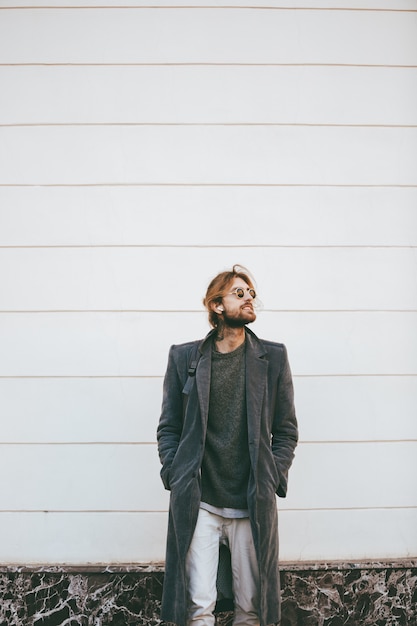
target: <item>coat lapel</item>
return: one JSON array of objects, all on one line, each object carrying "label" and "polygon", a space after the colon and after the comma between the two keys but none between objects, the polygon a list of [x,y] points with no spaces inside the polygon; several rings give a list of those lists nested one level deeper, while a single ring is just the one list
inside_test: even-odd
[{"label": "coat lapel", "polygon": [[247,330],[246,341],[247,339],[246,356],[246,394],[249,449],[253,468],[256,472],[260,433],[261,415],[264,399],[267,377],[268,362],[264,357],[266,351],[263,345],[251,331]]},{"label": "coat lapel", "polygon": [[214,332],[215,331],[211,331],[200,344],[199,350],[201,354],[196,372],[196,383],[202,423],[204,436],[206,432],[208,417],[211,376],[212,346],[211,338]]}]

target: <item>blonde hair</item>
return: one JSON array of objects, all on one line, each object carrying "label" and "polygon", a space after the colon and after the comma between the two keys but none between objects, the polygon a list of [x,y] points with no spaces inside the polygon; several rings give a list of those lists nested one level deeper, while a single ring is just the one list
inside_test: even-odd
[{"label": "blonde hair", "polygon": [[207,289],[205,297],[203,299],[203,303],[208,312],[208,318],[210,325],[214,328],[218,328],[219,324],[219,316],[212,308],[212,304],[220,304],[223,297],[227,294],[231,284],[235,278],[241,278],[250,288],[254,288],[254,283],[247,269],[241,265],[235,264],[230,271],[224,271],[220,273],[212,279]]}]

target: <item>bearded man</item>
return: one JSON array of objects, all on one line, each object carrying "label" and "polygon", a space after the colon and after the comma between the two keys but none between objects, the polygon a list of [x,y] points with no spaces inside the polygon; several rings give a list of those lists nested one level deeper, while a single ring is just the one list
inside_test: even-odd
[{"label": "bearded man", "polygon": [[218,589],[219,555],[225,548],[229,551],[234,607],[234,626],[266,626],[280,622],[280,593],[278,559],[278,530],[276,495],[286,497],[288,475],[298,438],[297,424],[294,407],[292,378],[285,345],[260,339],[246,327],[256,319],[256,292],[250,274],[241,266],[234,266],[231,271],[220,272],[209,284],[204,301],[212,329],[205,339],[171,347],[164,382],[162,410],[157,433],[159,455],[162,464],[161,477],[165,487],[171,492],[161,619],[183,626],[213,626]]}]

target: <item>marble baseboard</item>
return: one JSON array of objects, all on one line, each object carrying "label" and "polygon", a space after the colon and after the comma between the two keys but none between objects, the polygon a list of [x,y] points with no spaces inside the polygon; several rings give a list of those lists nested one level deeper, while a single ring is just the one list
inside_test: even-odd
[{"label": "marble baseboard", "polygon": [[300,625],[353,626],[359,625],[368,626],[398,626],[402,625],[417,626],[417,568],[403,569],[359,569],[301,571],[283,572],[282,613],[282,624],[286,626]]},{"label": "marble baseboard", "polygon": [[[32,567],[14,566],[0,567],[0,626],[118,626],[139,625],[156,626],[160,625],[159,610],[163,581],[163,564],[142,565],[77,567]],[[417,560],[383,563],[297,563],[281,565],[282,595],[282,626],[417,626]],[[230,626],[233,614],[226,612],[218,615],[218,626]]]}]

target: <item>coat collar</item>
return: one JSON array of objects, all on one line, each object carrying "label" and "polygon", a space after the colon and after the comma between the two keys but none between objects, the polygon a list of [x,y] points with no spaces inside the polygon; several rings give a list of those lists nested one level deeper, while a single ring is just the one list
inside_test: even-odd
[{"label": "coat collar", "polygon": [[[252,351],[256,355],[260,357],[266,354],[267,352],[263,343],[257,336],[253,331],[246,327],[245,330],[246,336],[247,350]],[[211,351],[212,341],[215,338],[216,330],[212,329],[201,341],[198,348],[199,352],[203,355]]]}]

